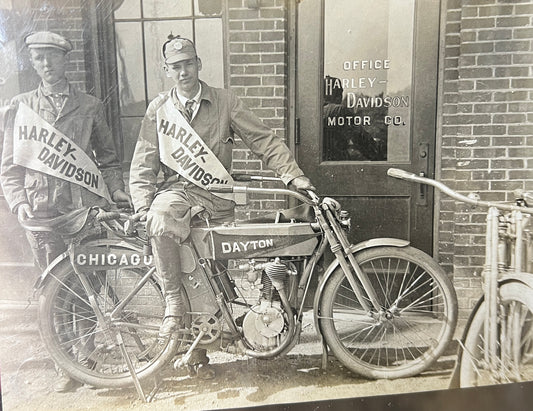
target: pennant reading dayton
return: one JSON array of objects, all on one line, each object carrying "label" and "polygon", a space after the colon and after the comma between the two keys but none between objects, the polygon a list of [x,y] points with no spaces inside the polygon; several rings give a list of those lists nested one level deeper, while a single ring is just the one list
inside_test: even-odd
[{"label": "pennant reading dayton", "polygon": [[20,103],[15,120],[14,130],[15,134],[14,143],[14,163],[79,185],[111,202],[107,188],[99,169],[89,156],[76,144],[69,138],[43,119],[29,107],[23,103]]},{"label": "pennant reading dayton", "polygon": [[[233,184],[233,179],[220,161],[190,125],[180,112],[172,103],[170,97],[157,111],[157,129],[159,144],[160,158],[162,162],[192,183],[204,189],[211,184]],[[233,194],[229,195],[218,193],[212,193],[220,197],[227,198],[233,198]]]}]

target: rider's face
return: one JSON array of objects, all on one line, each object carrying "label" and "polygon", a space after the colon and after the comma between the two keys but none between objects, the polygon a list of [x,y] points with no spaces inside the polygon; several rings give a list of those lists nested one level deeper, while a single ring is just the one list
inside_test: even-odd
[{"label": "rider's face", "polygon": [[199,72],[202,68],[202,64],[200,59],[198,57],[180,61],[169,65],[165,65],[165,69],[168,77],[173,79],[180,94],[192,98],[198,92],[199,82]]},{"label": "rider's face", "polygon": [[66,54],[64,51],[54,48],[38,48],[30,50],[31,63],[37,73],[45,83],[52,84],[56,83],[65,77],[66,61],[67,63]]}]

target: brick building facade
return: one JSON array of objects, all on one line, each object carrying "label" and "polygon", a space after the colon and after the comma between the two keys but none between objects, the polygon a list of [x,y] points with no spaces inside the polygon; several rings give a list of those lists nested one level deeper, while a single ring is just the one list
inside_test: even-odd
[{"label": "brick building facade", "polygon": [[[481,198],[490,201],[512,200],[512,189],[533,190],[533,78],[533,3],[529,1],[509,0],[447,0],[444,31],[442,94],[442,114],[440,167],[436,167],[441,180],[452,188],[464,193],[478,192]],[[439,259],[448,272],[453,273],[462,313],[468,312],[481,293],[481,272],[484,261],[484,228],[485,216],[481,210],[476,210],[447,198],[441,198],[439,206]]]},{"label": "brick building facade", "polygon": [[[443,0],[435,3],[441,15],[439,62],[435,167],[435,176],[454,189],[464,193],[475,190],[485,200],[509,200],[514,188],[533,190],[533,102],[533,2],[525,0]],[[305,0],[228,0],[222,2],[226,40],[225,45],[226,83],[241,96],[249,107],[293,147],[295,135],[294,112],[295,98],[294,83],[298,73],[298,64],[316,64],[311,61],[294,62],[295,31],[297,4]],[[109,13],[95,12],[96,1],[15,0],[2,2],[14,17],[2,22],[11,30],[16,32],[45,29],[57,31],[73,40],[74,46],[67,75],[79,87],[104,99],[112,106],[113,96],[103,95],[102,87],[93,80],[109,69],[97,49],[98,30],[111,24]],[[472,304],[481,293],[480,280],[484,250],[484,214],[444,197],[437,196],[434,207],[435,256],[454,280],[458,293],[461,317],[466,317]],[[237,141],[234,153],[234,172],[263,172],[261,162]],[[250,207],[240,209],[241,216],[250,216],[286,205],[283,198],[258,196],[251,200]],[[19,74],[20,92],[33,87],[36,80],[30,69]],[[23,16],[24,28],[9,26],[18,15]],[[12,35],[19,52],[23,49],[22,38]],[[16,224],[11,217],[6,224]]]}]

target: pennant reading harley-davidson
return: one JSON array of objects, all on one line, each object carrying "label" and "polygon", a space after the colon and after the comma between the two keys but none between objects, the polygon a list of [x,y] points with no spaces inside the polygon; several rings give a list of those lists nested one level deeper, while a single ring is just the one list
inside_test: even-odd
[{"label": "pennant reading harley-davidson", "polygon": [[[233,180],[231,176],[216,156],[173,104],[170,98],[157,111],[157,130],[161,162],[175,171],[190,182],[201,188],[205,189],[212,184],[225,184],[233,185]],[[212,193],[221,198],[233,199],[233,194]]]},{"label": "pennant reading harley-davidson", "polygon": [[112,202],[106,185],[100,171],[92,160],[81,148],[65,135],[43,119],[26,104],[20,102],[15,120],[14,129],[14,163],[67,181],[78,185]]}]

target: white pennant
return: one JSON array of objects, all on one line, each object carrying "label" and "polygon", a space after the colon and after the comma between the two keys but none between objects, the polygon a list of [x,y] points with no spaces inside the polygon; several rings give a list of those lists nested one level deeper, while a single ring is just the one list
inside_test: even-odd
[{"label": "white pennant", "polygon": [[[169,98],[157,111],[156,117],[160,156],[161,162],[175,171],[190,182],[201,188],[206,189],[212,184],[224,184],[233,185],[234,180],[220,161],[172,102]],[[212,193],[221,198],[233,199],[233,194]]]},{"label": "white pennant", "polygon": [[14,163],[78,185],[112,202],[111,198],[101,172],[91,158],[81,148],[65,135],[43,119],[26,104],[20,102],[14,124]]}]

